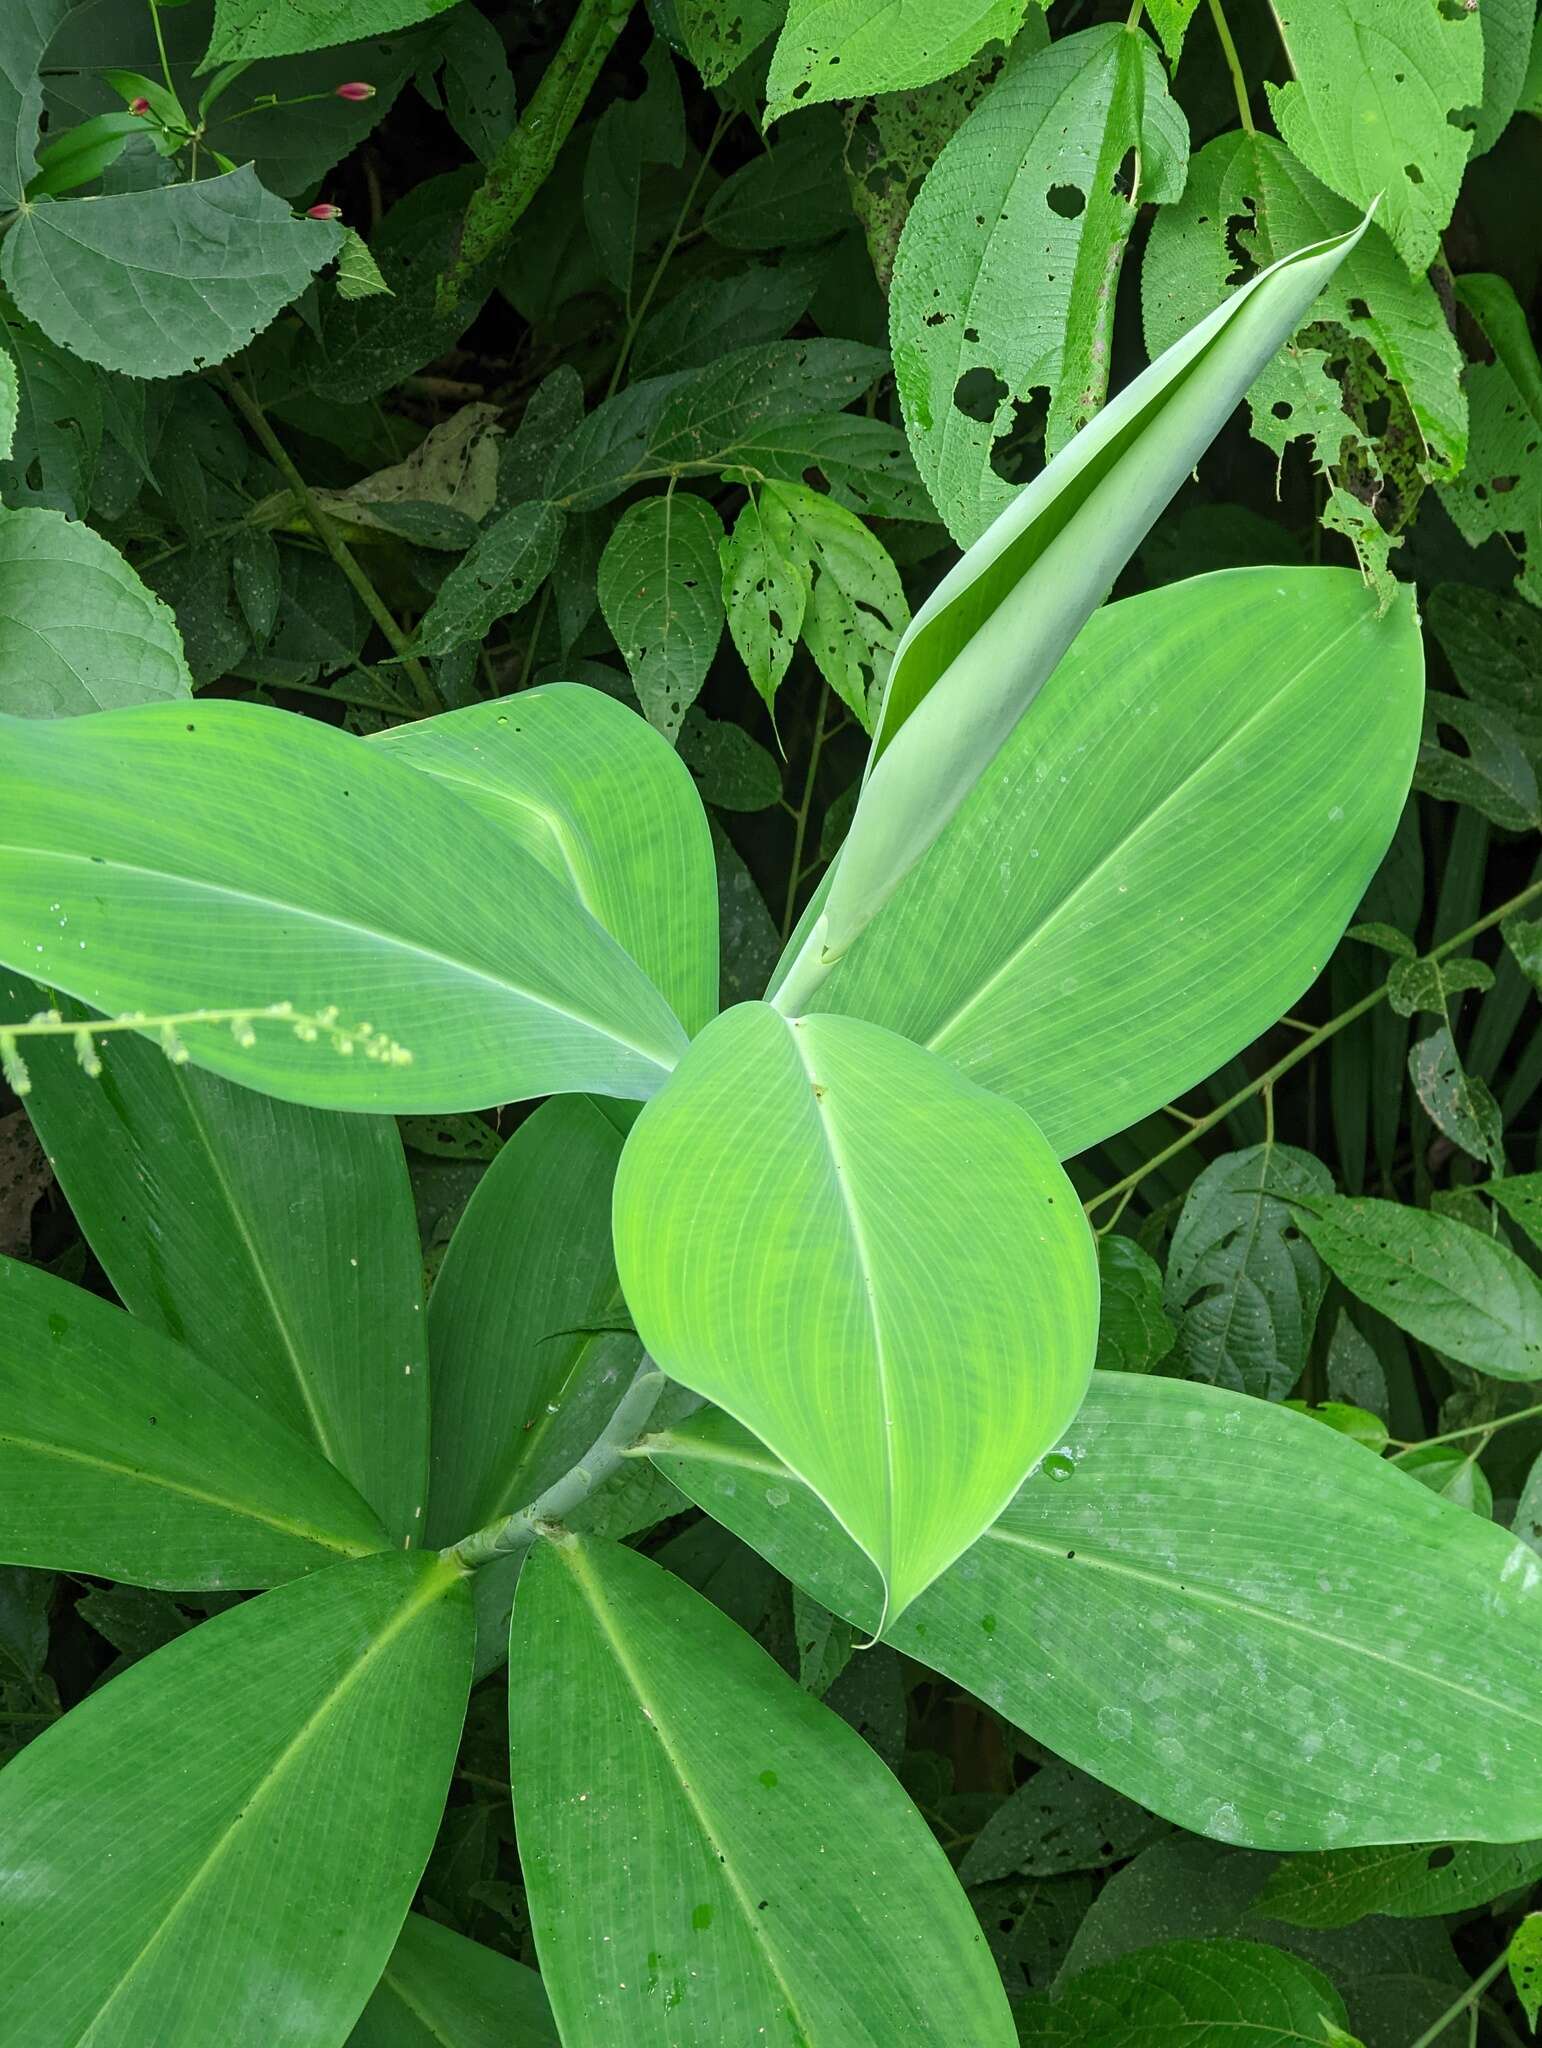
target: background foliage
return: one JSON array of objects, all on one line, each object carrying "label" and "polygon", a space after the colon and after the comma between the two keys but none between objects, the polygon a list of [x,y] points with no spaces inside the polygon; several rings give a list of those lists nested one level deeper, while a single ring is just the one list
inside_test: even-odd
[{"label": "background foliage", "polygon": [[[0,709],[46,720],[198,693],[280,706],[364,734],[563,677],[635,703],[685,760],[708,807],[722,903],[722,1001],[757,995],[849,820],[878,693],[904,623],[945,566],[1125,380],[1260,266],[1379,207],[1374,224],[1120,580],[1123,595],[1214,568],[1352,562],[1381,590],[1417,585],[1434,682],[1414,799],[1352,930],[1293,1015],[1192,1094],[1078,1156],[1069,1169],[1101,1232],[1102,1365],[1296,1402],[1324,1424],[1322,1471],[1303,1479],[1304,1520],[1329,1525],[1360,1458],[1391,1457],[1437,1493],[1542,1549],[1542,1046],[1533,1005],[1542,979],[1542,378],[1531,327],[1542,262],[1542,89],[1533,0],[1053,1],[749,0],[281,7],[268,0],[27,0],[0,20]],[[1251,2041],[1326,2040],[1330,2020],[1373,2048],[1523,2038],[1540,1966],[1525,1961],[1542,1842],[1278,1854],[1172,1828],[1027,1737],[988,1698],[887,1646],[853,1658],[853,1631],[693,1503],[688,1462],[624,1479],[602,1524],[706,1594],[897,1771],[960,1874],[1030,2040],[1162,2044],[1245,2020]],[[549,2039],[538,1996],[497,1959],[534,1960],[507,1793],[506,1676],[482,1676],[414,1920],[357,2038],[396,2043],[417,1984],[488,1972],[488,1999],[528,2003],[528,2040]],[[0,1757],[236,1597],[0,1568]],[[616,1137],[586,1104],[403,1122],[411,1185],[403,1187],[360,1119],[348,1217],[313,1220],[378,1248],[420,1241],[426,1285],[500,1149],[515,1139],[607,1184]],[[68,1131],[38,1136],[12,1096],[0,1095],[0,1250],[156,1318],[156,1284],[101,1214],[70,1210]],[[242,1312],[256,1382],[286,1330],[301,1371],[265,1390],[284,1415],[340,1310],[316,1287]],[[541,1295],[540,1217],[500,1218],[531,1237],[524,1340],[618,1341],[614,1292]],[[374,1435],[345,1394],[316,1434],[366,1498],[394,1498],[391,1431]],[[568,1460],[534,1420],[523,1472],[457,1472],[465,1525],[531,1493]],[[423,1297],[383,1278],[371,1340],[401,1356],[407,1433]],[[171,1111],[191,1148],[209,1116],[308,1117],[195,1075]],[[1490,1684],[1460,1614],[1429,1612],[1422,1653]],[[432,1327],[436,1364],[480,1340],[474,1303]],[[359,1536],[316,1461],[314,1514],[341,1546]],[[694,1031],[713,1005],[677,961],[674,1007]],[[253,1127],[248,1213],[304,1193],[265,1185]],[[197,1263],[193,1219],[165,1189],[168,1238]],[[443,1928],[483,1944],[445,1961]],[[5,1018],[33,1006],[8,976]]]}]

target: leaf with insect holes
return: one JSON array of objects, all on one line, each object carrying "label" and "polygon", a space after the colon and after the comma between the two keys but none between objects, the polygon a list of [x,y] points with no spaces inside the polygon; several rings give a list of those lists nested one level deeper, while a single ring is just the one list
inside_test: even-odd
[{"label": "leaf with insect holes", "polygon": [[1542,443],[1542,371],[1526,314],[1507,280],[1490,274],[1470,274],[1457,281],[1457,297],[1481,329],[1482,342],[1463,376],[1471,421],[1468,460],[1459,478],[1441,487],[1441,500],[1464,539],[1474,548],[1496,533],[1518,539],[1522,566],[1515,593],[1535,604],[1542,603],[1542,465],[1536,458]]},{"label": "leaf with insect holes", "polygon": [[483,640],[499,620],[516,613],[533,598],[555,564],[566,521],[561,511],[548,503],[538,501],[513,506],[485,529],[441,585],[421,623],[413,652],[424,657],[440,657],[463,645]]},{"label": "leaf with insect holes", "polygon": [[923,86],[960,70],[988,41],[1010,42],[1022,24],[1030,0],[936,0],[920,10],[901,0],[790,0],[786,22],[773,54],[766,82],[768,123],[796,108],[831,100],[851,100]]},{"label": "leaf with insect holes", "polygon": [[60,345],[92,362],[142,378],[164,378],[220,363],[240,349],[304,291],[314,273],[340,250],[342,235],[334,222],[296,217],[287,202],[264,190],[250,164],[206,180],[81,200],[40,200],[27,208],[4,239],[0,271],[19,309]]},{"label": "leaf with insect holes", "polygon": [[718,513],[703,496],[673,490],[638,501],[623,514],[599,559],[598,588],[600,607],[626,662],[637,696],[650,723],[671,739],[699,692],[718,646],[724,618],[719,552],[723,530]]},{"label": "leaf with insect holes", "polygon": [[1483,104],[1483,33],[1475,9],[1435,4],[1433,0],[1275,0],[1274,11],[1290,70],[1290,83],[1266,87],[1271,110],[1286,145],[1318,178],[1361,207],[1379,200],[1388,233],[1411,273],[1423,272],[1438,253],[1439,237],[1449,222],[1473,139],[1460,111]]},{"label": "leaf with insect holes", "polygon": [[38,72],[49,41],[69,11],[74,0],[15,0],[0,19],[0,210],[8,212],[20,205],[36,167],[36,148],[43,109],[43,85]]},{"label": "leaf with insect holes", "polygon": [[1535,2030],[1542,2007],[1542,1913],[1529,1913],[1512,1936],[1508,1954],[1509,1973],[1515,1993],[1530,2026]]},{"label": "leaf with insect holes", "polygon": [[777,502],[765,494],[749,494],[729,536],[721,543],[722,593],[730,634],[757,691],[770,708],[791,660],[796,640],[803,628],[811,577],[808,554],[794,543],[788,519],[776,516]]},{"label": "leaf with insect holes", "polygon": [[[916,462],[945,522],[961,546],[974,541],[1013,496],[1010,438],[1038,393],[1048,394],[1045,448],[1053,455],[1102,404],[1107,385],[1115,290],[1123,253],[1141,201],[1174,199],[1182,191],[1188,135],[1149,39],[1109,23],[1012,56],[998,81],[944,147],[911,208],[896,254],[890,308],[896,381]],[[1139,155],[1138,195],[1124,172],[1131,151]]]},{"label": "leaf with insect holes", "polygon": [[201,69],[207,71],[226,63],[307,52],[354,40],[382,35],[445,12],[456,0],[215,0],[213,31]]},{"label": "leaf with insect holes", "polygon": [[802,635],[824,678],[866,730],[871,730],[880,693],[909,612],[897,571],[885,548],[858,517],[827,496],[798,483],[766,483],[762,493],[763,517],[780,554],[799,561],[812,586],[802,620]]},{"label": "leaf with insect holes", "polygon": [[1052,2004],[1042,1995],[1021,2010],[1026,2037],[1046,2048],[1119,2048],[1138,2040],[1144,2048],[1179,2048],[1193,2040],[1215,2045],[1245,2041],[1253,2048],[1357,2048],[1343,2001],[1326,1976],[1309,1963],[1277,1947],[1247,1940],[1218,1939],[1172,1942],[1140,1950],[1072,1977]]},{"label": "leaf with insect holes", "polygon": [[687,52],[708,87],[722,85],[780,26],[785,13],[785,0],[675,0],[674,14]]}]

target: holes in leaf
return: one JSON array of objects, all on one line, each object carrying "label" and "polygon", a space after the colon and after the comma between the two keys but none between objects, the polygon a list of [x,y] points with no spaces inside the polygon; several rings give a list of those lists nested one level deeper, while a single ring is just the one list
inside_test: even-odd
[{"label": "holes in leaf", "polygon": [[1126,151],[1114,176],[1111,189],[1116,196],[1128,198],[1134,188],[1137,171],[1138,155],[1133,147]]},{"label": "holes in leaf", "polygon": [[1462,22],[1472,17],[1477,12],[1478,0],[1438,0],[1438,11],[1442,19],[1451,22]]},{"label": "holes in leaf", "polygon": [[1023,398],[1012,400],[1012,419],[992,445],[990,460],[991,470],[1009,484],[1017,484],[1025,479],[1027,451],[1043,442],[1051,393],[1046,385],[1032,388]]},{"label": "holes in leaf", "polygon": [[1051,210],[1061,218],[1074,219],[1084,212],[1086,205],[1086,195],[1080,188],[1070,184],[1059,184],[1051,187],[1047,195],[1047,202]]},{"label": "holes in leaf", "polygon": [[953,395],[953,406],[967,417],[982,425],[992,425],[1002,401],[1008,396],[1008,386],[988,367],[980,365],[965,372],[957,381]]},{"label": "holes in leaf", "polygon": [[1427,1870],[1436,1870],[1447,1866],[1454,1860],[1456,1852],[1454,1846],[1447,1844],[1434,1847],[1427,1856],[1426,1865]]},{"label": "holes in leaf", "polygon": [[1369,308],[1364,298],[1352,297],[1348,302],[1348,310],[1351,318],[1358,321],[1367,321],[1371,318]]},{"label": "holes in leaf", "polygon": [[1414,186],[1421,186],[1424,180],[1422,171],[1418,165],[1413,163],[1409,163],[1404,166],[1404,175]]}]

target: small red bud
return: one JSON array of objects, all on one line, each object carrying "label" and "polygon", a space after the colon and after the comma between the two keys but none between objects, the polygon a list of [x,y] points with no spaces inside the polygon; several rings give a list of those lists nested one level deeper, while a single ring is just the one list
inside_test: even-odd
[{"label": "small red bud", "polygon": [[336,205],[329,203],[320,203],[307,208],[307,216],[312,219],[328,221],[341,219],[341,209]]},{"label": "small red bud", "polygon": [[340,84],[335,89],[335,95],[341,99],[352,102],[361,102],[373,98],[376,93],[376,87],[366,82],[354,81]]},{"label": "small red bud", "polygon": [[151,108],[149,100],[143,96],[138,96],[130,101],[128,111],[137,116],[144,116],[150,114]]}]

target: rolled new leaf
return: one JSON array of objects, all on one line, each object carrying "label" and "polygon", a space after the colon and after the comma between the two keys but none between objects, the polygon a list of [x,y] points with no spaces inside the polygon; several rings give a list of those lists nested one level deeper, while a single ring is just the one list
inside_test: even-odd
[{"label": "rolled new leaf", "polygon": [[933,591],[900,642],[884,693],[862,795],[822,906],[774,994],[778,1008],[795,1015],[937,838],[1203,451],[1364,231],[1364,221],[1354,231],[1287,256],[1251,280],[1139,375],[1011,503]]}]

